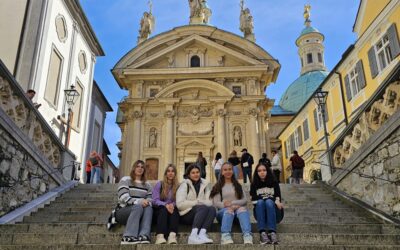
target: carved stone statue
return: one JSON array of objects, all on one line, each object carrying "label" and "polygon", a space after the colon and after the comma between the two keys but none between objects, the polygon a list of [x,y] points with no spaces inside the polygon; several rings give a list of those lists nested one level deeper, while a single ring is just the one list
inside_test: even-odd
[{"label": "carved stone statue", "polygon": [[190,13],[190,24],[208,24],[209,20],[211,16],[211,11],[208,7],[207,2],[206,0],[187,0],[189,1]]},{"label": "carved stone statue", "polygon": [[255,41],[254,28],[253,18],[250,12],[249,8],[244,8],[244,4],[243,0],[241,2],[241,6],[240,25],[240,30],[244,33],[244,37],[249,40],[254,42]]},{"label": "carved stone statue", "polygon": [[167,57],[168,63],[168,67],[171,68],[175,67],[175,54],[171,53],[173,54],[171,54]]},{"label": "carved stone statue", "polygon": [[234,142],[234,146],[242,146],[242,135],[241,128],[239,126],[235,126],[234,129],[233,134]]},{"label": "carved stone statue", "polygon": [[156,127],[155,129],[154,127],[150,129],[149,140],[149,147],[152,148],[157,148],[157,132]]},{"label": "carved stone statue", "polygon": [[155,19],[151,12],[144,12],[143,16],[140,23],[140,27],[138,40],[138,44],[148,39],[148,38],[154,29],[155,23]]}]

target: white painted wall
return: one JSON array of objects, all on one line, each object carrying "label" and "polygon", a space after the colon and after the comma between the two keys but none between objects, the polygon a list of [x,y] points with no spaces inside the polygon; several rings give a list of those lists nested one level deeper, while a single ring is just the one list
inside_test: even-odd
[{"label": "white painted wall", "polygon": [[[80,128],[75,130],[71,130],[70,145],[70,149],[76,156],[78,162],[82,162],[84,155],[87,136],[86,137],[87,130],[89,111],[88,107],[90,106],[95,58],[86,41],[80,32],[78,25],[75,25],[71,15],[62,0],[49,1],[44,22],[45,22],[42,43],[40,49],[39,60],[36,75],[34,82],[34,88],[37,92],[35,101],[42,104],[39,110],[58,136],[61,136],[60,123],[57,119],[57,116],[67,112],[67,108],[65,102],[64,90],[79,80],[83,87],[82,103]],[[63,56],[61,83],[58,93],[59,97],[55,106],[50,103],[44,98],[47,81],[50,58],[53,47]],[[62,15],[66,21],[68,38],[64,42],[60,41],[57,35],[55,22],[57,15]],[[87,66],[86,72],[82,73],[79,67],[78,55],[81,50],[86,54]],[[62,136],[64,143],[65,135]]]}]

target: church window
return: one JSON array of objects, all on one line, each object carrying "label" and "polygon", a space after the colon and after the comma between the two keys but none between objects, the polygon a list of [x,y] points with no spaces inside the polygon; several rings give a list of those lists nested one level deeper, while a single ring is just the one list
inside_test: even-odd
[{"label": "church window", "polygon": [[309,64],[313,63],[313,60],[312,55],[313,54],[309,53],[307,55],[307,63]]},{"label": "church window", "polygon": [[57,106],[61,81],[61,77],[63,60],[61,56],[56,50],[54,47],[51,53],[48,72],[47,81],[44,97],[51,105],[56,106]]},{"label": "church window", "polygon": [[322,54],[320,53],[318,53],[318,59],[319,63],[322,63],[323,62],[322,58]]},{"label": "church window", "polygon": [[241,86],[234,86],[233,85],[232,90],[236,96],[240,96],[242,94],[241,91]]},{"label": "church window", "polygon": [[196,55],[195,55],[191,57],[190,64],[191,67],[200,67],[200,57]]},{"label": "church window", "polygon": [[[315,110],[314,108],[314,117],[315,127],[317,131],[321,129],[323,126],[323,118],[321,110],[318,106]],[[328,116],[328,112],[326,112],[327,111],[326,104],[325,105],[323,108],[325,111],[325,118],[325,122],[328,122],[329,117]]]}]

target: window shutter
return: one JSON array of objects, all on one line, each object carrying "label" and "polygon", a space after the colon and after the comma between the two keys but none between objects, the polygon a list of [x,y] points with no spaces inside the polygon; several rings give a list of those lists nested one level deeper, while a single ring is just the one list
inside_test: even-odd
[{"label": "window shutter", "polygon": [[356,65],[356,67],[358,74],[358,81],[362,90],[364,87],[365,89],[366,83],[364,72],[362,60],[359,60]]},{"label": "window shutter", "polygon": [[315,128],[317,132],[319,129],[318,122],[318,118],[317,109],[314,109],[314,116]]},{"label": "window shutter", "polygon": [[369,63],[370,67],[371,73],[372,78],[375,78],[378,74],[378,68],[375,53],[375,46],[372,46],[368,52]]},{"label": "window shutter", "polygon": [[309,138],[309,132],[308,123],[308,119],[306,119],[303,123],[303,127],[304,141],[308,140]]},{"label": "window shutter", "polygon": [[352,98],[350,83],[349,77],[348,73],[345,77],[345,83],[346,93],[347,101],[350,102]]},{"label": "window shutter", "polygon": [[324,108],[325,120],[325,122],[328,122],[329,121],[329,117],[328,113],[327,104],[325,104],[323,108]]},{"label": "window shutter", "polygon": [[299,145],[300,147],[303,143],[303,139],[301,126],[300,125],[297,129],[298,136],[299,140]]},{"label": "window shutter", "polygon": [[389,39],[389,43],[391,54],[393,59],[399,55],[400,53],[400,47],[399,40],[397,34],[396,25],[393,23],[389,28],[387,32],[388,37]]}]

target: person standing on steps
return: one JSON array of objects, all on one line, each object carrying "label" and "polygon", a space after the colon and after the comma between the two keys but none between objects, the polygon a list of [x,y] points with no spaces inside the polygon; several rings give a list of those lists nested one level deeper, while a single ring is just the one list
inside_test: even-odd
[{"label": "person standing on steps", "polygon": [[91,178],[90,183],[95,183],[99,184],[100,183],[100,179],[102,168],[103,160],[100,154],[99,154],[95,151],[93,151],[90,153],[89,160],[91,163]]},{"label": "person standing on steps", "polygon": [[141,160],[137,160],[133,165],[129,176],[126,176],[121,179],[118,185],[118,200],[120,208],[116,210],[115,215],[116,221],[121,224],[125,224],[126,226],[121,242],[121,244],[146,244],[150,243],[150,233],[153,213],[152,204],[152,187],[150,183],[146,182],[146,178],[145,176],[146,172],[145,163]]},{"label": "person standing on steps", "polygon": [[86,178],[86,184],[89,184],[91,180],[91,171],[92,167],[91,162],[89,159],[86,162],[85,166]]},{"label": "person standing on steps", "polygon": [[[177,244],[176,235],[178,231],[179,219],[179,214],[178,210],[176,206],[176,194],[178,186],[177,171],[175,165],[169,164],[164,173],[163,180],[158,182],[154,187],[152,196],[153,202],[153,208],[157,218],[156,235],[156,244]],[[164,238],[168,235],[168,241]]]},{"label": "person standing on steps", "polygon": [[251,177],[252,171],[252,165],[254,164],[254,160],[252,155],[249,153],[248,152],[246,148],[245,148],[240,152],[242,152],[241,161],[243,176],[243,181],[245,185],[247,182],[247,176],[249,179],[250,184],[252,181]]},{"label": "person standing on steps", "polygon": [[260,234],[260,244],[278,244],[276,225],[283,219],[283,205],[281,202],[281,194],[279,184],[275,179],[271,169],[263,164],[258,164],[254,172],[253,181],[250,190],[251,199],[253,204],[255,205],[254,210],[254,216],[257,222],[257,227]]},{"label": "person standing on steps", "polygon": [[268,158],[266,153],[263,153],[262,156],[262,158],[260,158],[258,163],[261,163],[267,166],[267,167],[271,167],[271,162],[269,158]]},{"label": "person standing on steps", "polygon": [[221,171],[221,175],[218,181],[212,189],[210,196],[213,200],[213,204],[218,210],[217,215],[217,219],[221,225],[221,244],[234,244],[231,233],[233,224],[235,217],[239,220],[243,235],[244,244],[253,244],[253,239],[251,233],[250,214],[246,207],[247,199],[244,191],[242,187],[236,179],[233,172],[233,168],[232,164],[227,162],[223,164]]},{"label": "person standing on steps", "polygon": [[229,159],[228,157],[228,162],[232,164],[233,168],[234,175],[237,181],[239,178],[239,168],[240,160],[237,156],[237,153],[234,149],[230,154]]},{"label": "person standing on steps", "polygon": [[209,181],[200,178],[200,168],[195,164],[190,164],[186,170],[185,174],[185,178],[178,188],[176,196],[176,204],[179,211],[181,221],[183,224],[192,225],[192,230],[190,235],[188,238],[188,244],[202,244],[213,243],[213,240],[208,237],[206,233],[210,228],[214,220],[216,214],[216,210],[212,205],[212,201],[209,199],[210,195]]},{"label": "person standing on steps", "polygon": [[212,163],[212,167],[213,167],[216,180],[217,182],[218,180],[220,175],[220,171],[221,167],[224,162],[222,158],[222,156],[220,152],[218,152],[215,157],[215,158]]},{"label": "person standing on steps", "polygon": [[280,174],[282,170],[282,166],[281,164],[280,157],[276,150],[273,150],[271,151],[272,155],[271,168],[273,172],[278,183],[280,183]]},{"label": "person standing on steps", "polygon": [[202,152],[199,152],[198,155],[196,162],[196,166],[197,165],[200,167],[201,171],[201,178],[205,179],[206,177],[206,170],[207,162],[205,158],[203,156]]},{"label": "person standing on steps", "polygon": [[297,151],[293,151],[293,154],[291,158],[290,159],[290,166],[292,170],[292,176],[291,174],[292,179],[295,184],[303,184],[303,172],[305,165],[305,163],[303,159],[299,156]]}]

